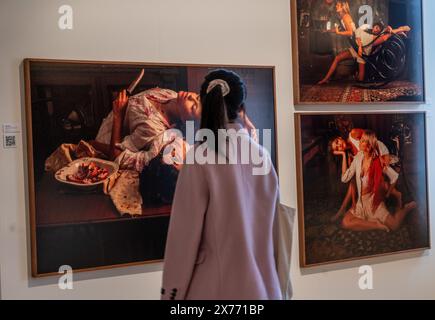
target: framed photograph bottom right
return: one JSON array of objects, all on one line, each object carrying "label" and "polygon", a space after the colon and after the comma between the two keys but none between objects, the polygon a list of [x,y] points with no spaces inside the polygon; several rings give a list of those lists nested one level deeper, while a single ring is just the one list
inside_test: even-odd
[{"label": "framed photograph bottom right", "polygon": [[308,267],[359,259],[429,249],[430,241],[427,177],[426,132],[426,114],[422,112],[400,112],[364,114],[358,113],[300,113],[295,116],[297,153],[300,257],[301,267]]}]

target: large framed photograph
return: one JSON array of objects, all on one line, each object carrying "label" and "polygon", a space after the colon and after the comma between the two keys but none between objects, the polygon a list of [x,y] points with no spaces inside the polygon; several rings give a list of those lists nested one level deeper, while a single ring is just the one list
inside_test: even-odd
[{"label": "large framed photograph", "polygon": [[423,104],[425,100],[423,41],[422,0],[290,0],[292,20],[292,47],[294,83],[294,100],[296,105],[331,104],[363,104],[406,103]]},{"label": "large framed photograph", "polygon": [[426,249],[430,248],[426,145],[426,115],[422,112],[404,112],[400,113],[347,114],[339,113],[318,114],[308,113],[297,114],[295,119],[296,131],[300,250],[300,267],[311,267],[326,264]]},{"label": "large framed photograph", "polygon": [[[248,95],[242,120],[247,127],[259,129],[258,141],[262,142],[262,129],[271,130],[271,157],[275,162],[275,124],[274,67],[252,66],[187,65],[111,62],[26,59],[24,63],[26,104],[30,223],[32,275],[36,277],[58,274],[60,266],[69,266],[75,271],[82,271],[154,262],[163,259],[171,205],[177,178],[187,147],[192,144],[188,138],[198,127],[200,111],[199,90],[206,74],[215,69],[224,68],[238,73],[246,84]],[[119,126],[119,116],[114,116],[114,102],[119,101],[119,92],[125,89],[128,103]],[[182,136],[165,137],[169,128],[178,129]],[[164,160],[167,156],[180,160],[170,164]],[[170,153],[165,153],[168,140],[173,147]],[[185,125],[188,119],[192,125],[190,129]]]}]

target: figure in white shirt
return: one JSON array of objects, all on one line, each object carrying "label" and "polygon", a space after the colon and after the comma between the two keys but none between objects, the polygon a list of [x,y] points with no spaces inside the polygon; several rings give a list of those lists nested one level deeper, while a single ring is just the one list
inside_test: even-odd
[{"label": "figure in white shirt", "polygon": [[[159,154],[168,143],[164,138],[166,130],[173,128],[178,124],[191,120],[199,120],[201,113],[201,104],[198,94],[184,91],[176,92],[168,89],[154,88],[128,98],[125,91],[121,92],[113,103],[112,110],[102,123],[96,138],[91,144],[98,150],[108,155],[110,159],[118,163],[121,169],[129,169],[141,172],[146,165]],[[243,110],[240,115],[243,117],[245,126],[250,132],[255,133],[255,127]],[[185,148],[189,149],[188,143],[184,140]],[[175,168],[180,169],[178,165],[174,164]]]},{"label": "figure in white shirt", "polygon": [[[376,151],[378,154],[383,171],[383,174],[389,179],[386,183],[386,199],[391,196],[395,198],[398,208],[402,208],[402,194],[396,188],[399,175],[390,165],[397,163],[397,159],[391,156],[388,149],[383,142],[376,140]],[[366,130],[355,128],[350,131],[347,141],[340,137],[335,138],[331,143],[331,150],[334,155],[341,155],[343,151],[347,154],[348,166],[352,163],[353,159],[361,150],[360,148],[361,140]],[[346,211],[352,200],[352,207],[356,207],[357,199],[356,186],[355,181],[352,180],[349,184],[348,190],[341,206],[338,212],[331,220],[334,221],[338,220]]]}]

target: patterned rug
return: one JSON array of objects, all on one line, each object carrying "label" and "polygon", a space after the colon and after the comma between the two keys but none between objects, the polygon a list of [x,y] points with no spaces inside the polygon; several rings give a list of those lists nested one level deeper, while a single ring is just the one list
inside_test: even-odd
[{"label": "patterned rug", "polygon": [[[394,232],[377,231],[375,230],[363,232],[358,232],[346,230],[341,227],[341,219],[336,222],[331,222],[330,219],[338,210],[338,206],[331,206],[330,199],[320,196],[324,191],[318,192],[310,192],[309,196],[312,201],[305,202],[305,228],[306,262],[309,264],[315,264],[378,255],[387,254],[414,249],[419,247],[416,237],[419,231],[417,225],[414,223],[413,216],[418,216],[418,212],[413,211],[405,221],[400,229]],[[390,212],[394,212],[394,207],[389,207]]]},{"label": "patterned rug", "polygon": [[376,102],[397,101],[421,101],[422,89],[418,84],[406,81],[395,81],[381,88],[375,89],[369,89],[356,86],[355,83],[332,82],[324,85],[302,85],[300,94],[301,96],[301,102],[308,103],[317,103],[321,102],[328,103]]}]

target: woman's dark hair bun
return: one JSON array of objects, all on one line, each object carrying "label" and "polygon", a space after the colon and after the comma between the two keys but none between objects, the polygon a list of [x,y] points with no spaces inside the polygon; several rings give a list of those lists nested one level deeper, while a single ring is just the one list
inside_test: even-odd
[{"label": "woman's dark hair bun", "polygon": [[[200,92],[201,100],[203,100],[207,94],[207,90],[209,85],[211,81],[219,79],[224,80],[228,85],[230,89],[229,94],[224,97],[226,107],[229,120],[233,120],[237,117],[238,113],[246,98],[246,86],[245,84],[238,74],[232,71],[223,69],[218,69],[213,71],[212,71],[206,76]],[[218,89],[221,86],[217,86]]]},{"label": "woman's dark hair bun", "polygon": [[[210,72],[205,78],[205,80],[201,87],[200,95],[202,108],[201,121],[201,128],[205,129],[209,129],[215,133],[216,140],[218,136],[218,130],[225,128],[225,124],[229,121],[237,119],[239,112],[244,110],[247,92],[245,83],[242,80],[239,75],[232,71],[223,69],[219,69]],[[221,85],[217,85],[210,90],[209,87],[211,82],[218,79],[227,82],[229,89],[229,93],[224,96]],[[217,139],[215,145],[217,148]]]}]

